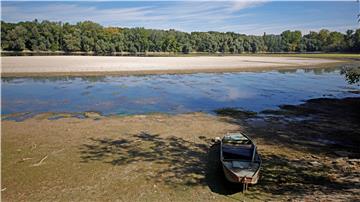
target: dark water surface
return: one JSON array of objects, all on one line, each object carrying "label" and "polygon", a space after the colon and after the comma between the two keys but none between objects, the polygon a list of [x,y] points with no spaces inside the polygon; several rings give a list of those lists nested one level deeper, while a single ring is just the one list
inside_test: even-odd
[{"label": "dark water surface", "polygon": [[257,72],[225,73],[203,73],[179,75],[117,76],[95,77],[61,77],[39,78],[2,78],[2,105],[2,114],[7,114],[19,112],[29,112],[33,113],[48,112],[73,112],[96,111],[106,115],[113,114],[138,114],[155,112],[176,113],[181,113],[197,111],[211,112],[216,109],[230,107],[259,112],[266,109],[274,109],[283,104],[298,104],[308,99],[324,97],[336,98],[351,97],[360,97],[352,91],[359,91],[359,85],[348,85],[339,69],[331,69],[300,70]]}]

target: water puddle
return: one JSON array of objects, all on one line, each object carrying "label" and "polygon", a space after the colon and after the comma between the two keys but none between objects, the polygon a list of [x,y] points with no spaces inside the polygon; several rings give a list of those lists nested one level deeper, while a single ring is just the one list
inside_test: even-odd
[{"label": "water puddle", "polygon": [[[51,112],[79,113],[87,111],[97,111],[104,115],[157,113],[156,112],[173,114],[199,111],[211,113],[216,109],[225,108],[239,108],[249,111],[259,112],[268,109],[278,109],[278,106],[286,104],[299,104],[308,99],[323,97],[335,98],[352,97],[359,97],[359,86],[347,84],[339,69],[327,69],[256,72],[222,73],[203,73],[179,75],[116,76],[88,77],[61,77],[39,78],[2,78],[2,115],[7,114],[29,112],[14,119],[20,120],[38,113]],[[55,120],[62,116],[49,117]],[[5,119],[12,119],[10,116]]]}]

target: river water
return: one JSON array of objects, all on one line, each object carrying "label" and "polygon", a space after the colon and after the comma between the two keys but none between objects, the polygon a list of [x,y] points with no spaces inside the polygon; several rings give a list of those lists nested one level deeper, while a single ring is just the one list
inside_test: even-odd
[{"label": "river water", "polygon": [[339,69],[329,68],[325,69],[276,71],[227,73],[208,73],[134,76],[77,77],[22,78],[2,78],[1,85],[2,95],[1,114],[7,114],[21,112],[39,113],[44,112],[73,112],[96,111],[105,115],[116,114],[140,114],[157,112],[174,114],[199,111],[211,113],[216,109],[229,107],[258,112],[267,109],[275,109],[284,104],[299,104],[309,99],[326,97],[331,98],[356,97],[360,96],[352,92],[359,91],[359,85],[348,85]]}]

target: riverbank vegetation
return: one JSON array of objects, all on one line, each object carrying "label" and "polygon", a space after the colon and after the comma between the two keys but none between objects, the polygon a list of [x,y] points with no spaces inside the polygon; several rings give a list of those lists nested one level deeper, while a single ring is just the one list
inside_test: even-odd
[{"label": "riverbank vegetation", "polygon": [[292,31],[288,30],[283,32],[279,35],[267,34],[260,36],[247,35],[231,32],[217,32],[213,31],[205,32],[193,32],[189,33],[173,30],[160,30],[139,28],[104,27],[99,24],[89,21],[80,22],[76,24],[72,24],[59,22],[41,21],[34,20],[30,22],[8,23],[1,20],[1,49],[7,51],[28,51],[39,52],[44,51],[72,53],[83,52],[104,55],[122,52],[133,53],[159,52],[166,53],[196,53],[194,52],[239,54],[246,53],[261,53],[268,52],[272,53],[291,52],[360,52],[360,29],[346,31],[346,33],[334,32],[324,29],[317,32],[312,32],[304,35],[299,31]]}]

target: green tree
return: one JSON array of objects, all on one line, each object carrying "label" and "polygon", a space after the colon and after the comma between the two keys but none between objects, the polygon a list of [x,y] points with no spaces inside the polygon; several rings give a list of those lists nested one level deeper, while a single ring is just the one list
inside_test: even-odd
[{"label": "green tree", "polygon": [[64,50],[69,52],[80,51],[81,49],[81,33],[79,29],[75,26],[65,23],[63,27],[63,46]]},{"label": "green tree", "polygon": [[356,52],[360,52],[360,29],[357,29],[353,35],[352,34],[352,39],[353,43],[352,50]]},{"label": "green tree", "polygon": [[27,31],[22,25],[18,25],[7,34],[7,38],[6,39],[9,43],[9,49],[11,50],[20,51],[25,50],[26,46],[25,46]]},{"label": "green tree", "polygon": [[299,51],[300,41],[301,43],[302,36],[300,31],[292,31],[288,30],[283,32],[282,31],[281,37],[282,35],[282,40],[284,41],[286,45],[285,50],[290,52]]},{"label": "green tree", "polygon": [[115,52],[131,52],[133,53],[150,51],[155,52],[176,52],[189,53],[194,51],[201,52],[215,53],[220,52],[224,53],[263,52],[309,52],[316,51],[339,52],[360,52],[360,29],[354,30],[348,30],[346,33],[334,32],[324,29],[317,32],[311,32],[303,36],[300,31],[285,31],[280,35],[269,35],[257,36],[247,35],[231,32],[217,32],[213,31],[205,32],[195,32],[189,33],[172,30],[159,30],[139,28],[104,27],[99,24],[89,21],[80,22],[75,24],[45,21],[40,22],[35,20],[31,21],[14,23],[7,23],[1,20],[1,48],[5,50],[20,51],[24,50],[41,51],[56,51],[60,50],[68,52],[80,51],[89,52],[93,51],[98,54],[111,54]]},{"label": "green tree", "polygon": [[346,48],[345,38],[344,35],[338,32],[332,32],[329,34],[328,41],[328,45],[327,50],[330,51],[335,51],[335,52],[343,50]]}]

